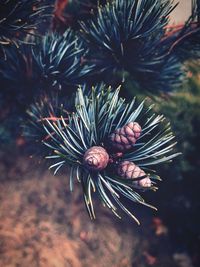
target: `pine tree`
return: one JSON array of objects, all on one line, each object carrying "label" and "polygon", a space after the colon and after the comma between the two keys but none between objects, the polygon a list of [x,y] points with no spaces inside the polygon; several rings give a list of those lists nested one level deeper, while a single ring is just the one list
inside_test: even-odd
[{"label": "pine tree", "polygon": [[[11,118],[17,110],[22,118],[26,118],[25,111],[29,106],[28,113],[31,122],[28,128],[28,134],[33,136],[39,144],[45,144],[46,149],[42,148],[54,162],[50,168],[55,168],[55,175],[62,166],[69,165],[71,169],[70,184],[72,190],[74,175],[79,180],[82,186],[86,207],[91,218],[95,217],[92,199],[92,192],[96,190],[101,201],[117,215],[117,205],[138,222],[136,218],[121,201],[121,194],[134,202],[149,206],[136,191],[156,190],[155,181],[160,179],[149,166],[168,161],[180,154],[172,151],[175,144],[173,135],[163,116],[154,114],[150,105],[142,103],[137,105],[134,99],[129,102],[119,96],[128,93],[123,89],[131,82],[129,98],[137,92],[150,95],[155,94],[159,99],[161,91],[164,99],[170,97],[170,93],[188,79],[187,61],[199,57],[199,44],[198,39],[200,34],[199,15],[199,0],[192,1],[192,14],[186,23],[178,27],[170,25],[169,16],[176,7],[172,0],[129,0],[125,1],[117,0],[98,1],[94,0],[76,1],[56,1],[55,5],[54,17],[50,26],[42,36],[44,24],[37,28],[38,20],[48,15],[48,6],[39,1],[10,1],[3,1],[4,11],[1,15],[0,24],[0,42],[2,50],[0,61],[0,77],[2,88],[1,99],[11,99]],[[62,29],[57,25],[58,20],[62,21]],[[117,88],[122,82],[121,93]],[[17,119],[13,123],[20,124]]]},{"label": "pine tree", "polygon": [[[75,111],[68,115],[67,122],[62,116],[53,121],[51,118],[46,118],[40,126],[46,131],[46,136],[41,140],[43,144],[49,148],[49,155],[45,158],[54,160],[54,163],[49,167],[55,169],[54,174],[56,174],[60,168],[66,165],[70,166],[71,170],[70,175],[70,189],[73,190],[73,181],[75,176],[82,185],[86,207],[91,218],[95,218],[95,215],[92,198],[92,192],[97,192],[99,197],[103,204],[110,208],[114,214],[118,216],[116,204],[125,212],[139,223],[135,217],[121,202],[120,194],[137,203],[154,208],[145,202],[141,196],[137,193],[137,189],[145,191],[146,189],[156,190],[155,181],[161,179],[150,168],[154,165],[169,161],[180,154],[178,153],[171,153],[176,142],[173,142],[174,137],[170,130],[169,124],[164,122],[164,117],[151,112],[152,107],[145,107],[143,102],[137,106],[134,98],[128,105],[124,99],[119,97],[119,88],[114,90],[102,84],[100,86],[92,88],[89,96],[83,94],[84,88],[79,87],[75,101]],[[110,146],[110,136],[120,129],[120,134],[123,134],[123,127],[131,126],[133,121],[134,126],[139,125],[140,134],[136,133],[137,128],[133,126],[134,134],[137,138],[129,147],[125,146],[122,150],[111,138],[112,146]],[[119,167],[126,163],[127,167]],[[123,137],[120,144],[124,145]],[[125,130],[123,135],[127,134],[127,130]],[[112,198],[116,203],[112,203]]]}]

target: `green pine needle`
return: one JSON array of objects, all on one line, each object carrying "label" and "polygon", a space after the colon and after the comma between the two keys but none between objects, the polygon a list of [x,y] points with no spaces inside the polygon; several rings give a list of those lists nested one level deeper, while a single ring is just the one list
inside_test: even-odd
[{"label": "green pine needle", "polygon": [[[65,121],[62,116],[56,121],[52,121],[46,118],[43,128],[46,132],[49,138],[43,142],[47,147],[50,154],[46,157],[54,162],[49,168],[54,170],[55,175],[61,168],[66,165],[70,166],[71,170],[70,175],[70,190],[73,190],[73,182],[75,177],[80,181],[82,186],[86,208],[91,219],[95,218],[94,208],[92,199],[95,192],[98,195],[101,201],[116,214],[119,207],[130,216],[138,223],[138,221],[132,213],[123,203],[122,195],[126,198],[136,203],[156,209],[156,208],[146,203],[143,199],[137,192],[139,190],[135,185],[133,180],[120,177],[113,171],[115,167],[109,164],[107,168],[102,171],[96,172],[89,171],[83,164],[83,157],[86,151],[93,146],[101,146],[106,147],[106,141],[110,133],[119,128],[132,121],[138,122],[142,128],[142,134],[133,149],[123,154],[120,160],[128,160],[135,163],[142,168],[166,162],[179,155],[181,153],[173,153],[172,149],[177,143],[173,142],[174,137],[171,132],[169,124],[165,122],[164,117],[159,115],[155,115],[150,108],[146,108],[144,102],[138,105],[134,98],[130,103],[126,103],[125,99],[119,97],[120,87],[113,91],[113,89],[102,84],[95,87],[87,94],[82,92],[86,92],[86,88],[79,87],[76,96],[76,102],[75,112],[68,115],[68,122]],[[149,189],[156,190],[155,182],[161,179],[154,173],[155,172],[148,169],[148,174],[152,181],[152,187]],[[142,176],[137,179],[142,179]]]}]

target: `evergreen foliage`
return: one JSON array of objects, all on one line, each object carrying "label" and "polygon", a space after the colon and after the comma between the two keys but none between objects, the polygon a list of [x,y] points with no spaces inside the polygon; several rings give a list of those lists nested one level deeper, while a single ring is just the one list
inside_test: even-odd
[{"label": "evergreen foliage", "polygon": [[91,67],[87,66],[84,61],[85,55],[87,54],[88,50],[78,36],[74,34],[71,30],[67,30],[63,35],[54,34],[46,35],[41,43],[32,49],[33,58],[37,66],[38,76],[41,72],[42,79],[46,79],[54,87],[57,83],[60,90],[63,84],[68,85],[78,85],[81,81],[81,79],[90,73]]},{"label": "evergreen foliage", "polygon": [[0,61],[0,74],[2,78],[2,83],[5,89],[10,91],[23,101],[26,99],[27,104],[36,96],[42,92],[56,89],[59,90],[64,89],[63,91],[67,90],[66,94],[70,95],[73,91],[74,86],[79,84],[85,79],[83,78],[90,74],[92,67],[87,64],[84,59],[87,52],[87,50],[80,39],[76,36],[74,32],[69,29],[62,35],[52,33],[48,34],[41,40],[37,40],[36,44],[31,46],[24,44],[19,47],[12,47],[5,50],[6,56],[6,61],[3,57]]},{"label": "evergreen foliage", "polygon": [[[133,214],[122,204],[120,194],[134,202],[148,206],[134,188],[134,181],[131,179],[126,179],[120,178],[115,171],[117,162],[109,164],[107,168],[101,171],[96,172],[90,171],[86,168],[83,162],[83,157],[86,151],[94,146],[99,146],[104,147],[109,150],[107,147],[108,136],[116,129],[132,121],[138,121],[142,128],[142,134],[137,143],[131,150],[121,156],[118,161],[128,160],[135,163],[147,172],[149,177],[153,180],[159,180],[159,177],[151,170],[151,166],[166,162],[180,154],[171,152],[175,143],[173,141],[174,137],[170,130],[169,124],[164,123],[164,116],[157,116],[151,112],[152,107],[145,108],[143,102],[137,106],[134,99],[128,104],[125,103],[125,99],[119,98],[119,88],[113,91],[102,84],[98,87],[92,89],[91,96],[83,95],[83,89],[79,88],[76,96],[75,113],[69,114],[67,124],[62,116],[54,122],[46,118],[43,126],[46,131],[47,136],[43,142],[49,149],[50,153],[46,158],[54,160],[54,163],[49,167],[55,169],[54,174],[56,174],[60,168],[67,164],[71,167],[70,178],[70,189],[73,190],[73,180],[75,176],[82,185],[86,207],[91,218],[95,218],[94,209],[92,199],[92,192],[97,192],[102,202],[113,211],[115,215],[119,216],[117,212],[116,204],[125,212],[139,223]],[[155,190],[154,181],[149,189]],[[110,154],[114,153],[111,150]]]},{"label": "evergreen foliage", "polygon": [[[161,45],[163,39],[166,33],[165,27],[169,22],[169,15],[175,7],[171,1],[149,1],[145,0],[139,1],[131,1],[133,0],[123,1],[117,0],[112,2],[108,2],[105,6],[98,7],[98,12],[91,21],[81,23],[84,38],[87,42],[91,52],[91,60],[96,63],[96,71],[128,71],[141,86],[153,90],[170,90],[172,83],[174,86],[178,83],[181,70],[180,65],[177,61],[176,55],[167,53],[169,48],[168,46]],[[163,83],[170,79],[171,83],[168,83],[163,89]]]},{"label": "evergreen foliage", "polygon": [[[56,33],[46,33],[44,38],[37,40],[36,45],[30,48],[25,43],[18,52],[16,48],[6,51],[7,61],[1,60],[0,67],[0,71],[12,85],[14,79],[25,75],[25,80],[29,80],[28,86],[24,86],[23,91],[35,84],[41,90],[45,87],[61,88],[64,85],[79,84],[83,82],[95,83],[102,79],[110,83],[110,79],[115,84],[118,80],[117,76],[121,76],[121,80],[126,79],[126,72],[130,74],[135,83],[139,85],[140,90],[154,91],[155,92],[162,91],[166,92],[178,87],[184,80],[185,71],[183,63],[188,58],[198,55],[199,47],[197,40],[199,36],[199,25],[197,22],[198,13],[197,2],[193,0],[193,13],[188,22],[177,30],[169,26],[169,17],[173,9],[176,7],[171,0],[153,1],[146,0],[138,1],[134,0],[120,1],[120,0],[101,2],[88,0],[83,2],[71,2],[65,7],[68,8],[72,5],[73,15],[76,5],[79,5],[79,11],[84,13],[85,9],[92,10],[88,19],[83,19],[79,27],[75,27],[77,30],[76,34],[66,27],[63,36]],[[28,76],[23,70],[27,68],[27,62],[31,64]],[[33,91],[38,90],[34,88]],[[12,66],[13,62],[15,67]]]},{"label": "evergreen foliage", "polygon": [[61,116],[64,120],[68,120],[68,115],[69,111],[72,107],[72,103],[71,105],[69,98],[64,105],[61,101],[60,103],[61,96],[60,98],[58,94],[52,94],[51,96],[47,95],[40,96],[30,107],[27,111],[29,122],[24,125],[24,132],[25,136],[29,138],[34,140],[36,142],[40,142],[40,143],[44,140],[46,136],[46,132],[42,126],[45,122],[46,120],[53,121],[53,122],[58,120]]},{"label": "evergreen foliage", "polygon": [[36,27],[47,15],[48,17],[48,12],[49,6],[41,2],[45,1],[35,0],[1,0],[0,19],[0,45],[3,46],[5,45],[14,44],[18,46],[17,42],[24,42],[24,36],[32,31],[36,31]]}]

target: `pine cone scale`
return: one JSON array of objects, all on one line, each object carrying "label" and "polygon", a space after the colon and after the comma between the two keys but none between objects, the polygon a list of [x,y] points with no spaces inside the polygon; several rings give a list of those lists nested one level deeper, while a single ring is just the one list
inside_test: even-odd
[{"label": "pine cone scale", "polygon": [[139,137],[140,137],[141,133],[141,129],[140,125],[136,122],[131,122],[120,128],[116,129],[109,137],[109,142],[113,150],[124,152],[127,150],[131,149],[136,142]]},{"label": "pine cone scale", "polygon": [[123,161],[119,163],[117,172],[119,173],[117,174],[124,178],[130,179],[134,179],[133,180],[141,177],[146,176],[146,177],[143,178],[139,180],[135,181],[134,180],[134,185],[139,188],[146,188],[151,187],[151,181],[148,175],[147,177],[146,175],[144,171],[138,166],[132,162],[127,161]]},{"label": "pine cone scale", "polygon": [[83,163],[86,168],[93,171],[100,171],[106,168],[109,161],[109,156],[107,152],[103,147],[97,146],[93,146],[85,152],[83,159]]}]

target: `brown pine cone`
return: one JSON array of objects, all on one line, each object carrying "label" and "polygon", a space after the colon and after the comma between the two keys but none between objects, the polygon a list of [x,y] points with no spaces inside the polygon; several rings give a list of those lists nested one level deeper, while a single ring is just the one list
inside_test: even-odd
[{"label": "brown pine cone", "polygon": [[84,166],[88,169],[94,171],[99,171],[105,169],[109,161],[109,156],[107,152],[103,147],[97,146],[93,146],[85,152],[83,159]]},{"label": "brown pine cone", "polygon": [[141,133],[142,130],[140,125],[136,122],[131,122],[120,128],[114,131],[109,137],[109,143],[114,150],[117,151],[125,152],[127,150],[131,149],[136,142],[139,137],[140,137]]},{"label": "brown pine cone", "polygon": [[[119,175],[122,177],[130,179],[136,179],[138,178],[146,175],[144,171],[137,166],[137,165],[132,162],[127,161],[123,161],[119,163],[117,171],[118,175]],[[147,176],[143,178],[143,179],[135,181],[135,186],[139,188],[146,188],[151,187],[151,181],[149,177],[150,176]]]}]

